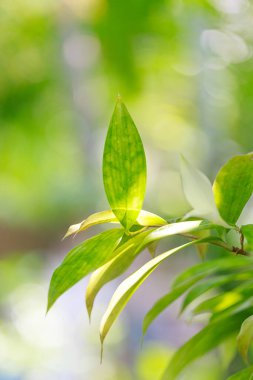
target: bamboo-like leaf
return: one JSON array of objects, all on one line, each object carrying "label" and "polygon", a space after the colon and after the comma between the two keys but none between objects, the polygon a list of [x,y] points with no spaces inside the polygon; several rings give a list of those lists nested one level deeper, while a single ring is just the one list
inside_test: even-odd
[{"label": "bamboo-like leaf", "polygon": [[249,348],[253,340],[253,316],[250,316],[242,323],[240,331],[237,338],[237,343],[238,349],[242,357],[247,364],[248,364],[248,354]]},{"label": "bamboo-like leaf", "polygon": [[192,241],[190,242],[170,250],[156,257],[145,264],[138,270],[121,283],[115,292],[103,317],[101,322],[100,329],[100,337],[102,346],[105,338],[112,325],[133,294],[150,274],[166,259],[173,254],[191,245],[196,244],[202,240],[197,241]]},{"label": "bamboo-like leaf", "polygon": [[197,275],[199,273],[205,273],[208,275],[215,272],[219,273],[223,273],[223,271],[229,270],[230,272],[235,270],[239,270],[242,268],[252,267],[253,262],[251,257],[241,256],[235,256],[231,261],[231,254],[226,257],[217,259],[204,262],[197,265],[189,268],[177,276],[172,285],[172,289],[176,287],[185,281],[193,276]]},{"label": "bamboo-like leaf", "polygon": [[[89,228],[95,225],[106,223],[119,223],[119,221],[115,215],[112,210],[108,210],[96,213],[91,215],[80,223],[76,224],[70,226],[67,232],[64,237],[65,238],[71,235],[76,234]],[[141,210],[137,218],[136,223],[141,226],[147,227],[152,226],[162,226],[168,224],[166,220],[157,215],[144,210]]]},{"label": "bamboo-like leaf", "polygon": [[199,217],[210,220],[215,223],[225,225],[224,221],[221,218],[216,207],[211,183],[204,173],[195,168],[181,155],[180,166],[181,177],[183,189],[186,198],[189,203],[193,209],[191,212],[186,215],[186,217],[194,216]]},{"label": "bamboo-like leaf", "polygon": [[215,201],[218,209],[221,216],[228,224],[233,225],[236,223],[252,193],[253,189],[253,153],[249,154],[236,156],[229,160],[221,169],[218,173],[213,186]]},{"label": "bamboo-like leaf", "polygon": [[57,299],[66,291],[88,274],[109,261],[114,255],[114,250],[118,244],[123,234],[123,229],[113,229],[108,231],[103,232],[98,235],[87,240],[76,247],[69,252],[59,267],[55,270],[51,279],[48,297],[48,306],[47,310],[49,310]]},{"label": "bamboo-like leaf", "polygon": [[127,270],[141,250],[140,247],[141,242],[145,239],[146,236],[152,232],[152,230],[141,233],[133,237],[123,244],[116,249],[114,253],[115,254],[114,258],[104,265],[95,271],[91,276],[88,285],[86,289],[86,307],[90,318],[94,303],[96,297],[101,288],[107,283],[119,276]]},{"label": "bamboo-like leaf", "polygon": [[171,359],[167,368],[161,380],[172,380],[177,379],[177,377],[182,371],[185,367],[198,358],[202,356],[219,345],[226,339],[233,334],[239,329],[241,324],[245,318],[249,317],[253,312],[253,306],[247,309],[239,312],[232,315],[224,321],[225,320],[219,320],[210,324],[204,328],[197,334],[189,340],[180,348],[176,352]]},{"label": "bamboo-like leaf", "polygon": [[131,117],[121,99],[118,99],[110,124],[105,143],[103,159],[103,176],[105,191],[110,205],[114,213],[123,226],[129,230],[135,222],[142,207],[145,193],[146,183],[146,161],[145,154],[142,142],[136,127]]},{"label": "bamboo-like leaf", "polygon": [[210,278],[205,281],[198,284],[191,289],[187,294],[184,299],[180,310],[180,314],[195,300],[202,295],[212,289],[220,287],[220,286],[230,282],[234,280],[235,275],[234,274],[230,275],[229,274],[221,276],[217,276]]},{"label": "bamboo-like leaf", "polygon": [[250,367],[245,369],[244,369],[234,374],[228,378],[226,379],[229,380],[252,380],[253,378],[253,366]]},{"label": "bamboo-like leaf", "polygon": [[176,300],[184,293],[193,285],[197,282],[201,280],[205,275],[206,274],[201,273],[187,280],[183,283],[161,298],[157,301],[145,316],[143,323],[142,332],[143,336],[145,335],[149,327],[154,320],[159,315],[169,306]]},{"label": "bamboo-like leaf", "polygon": [[177,234],[200,230],[211,227],[212,226],[200,220],[198,221],[191,221],[174,223],[152,230],[140,233],[141,234],[135,236],[126,243],[117,248],[115,252],[115,257],[109,262],[92,274],[86,292],[86,304],[89,317],[91,313],[96,295],[105,284],[122,274],[132,263],[137,255],[145,248],[151,244],[157,242],[163,238]]},{"label": "bamboo-like leaf", "polygon": [[145,335],[149,327],[154,320],[173,302],[193,285],[202,279],[216,272],[219,273],[224,273],[227,269],[231,274],[231,271],[236,270],[240,270],[240,268],[249,267],[250,263],[252,266],[252,259],[245,257],[238,256],[231,259],[232,258],[219,259],[205,262],[201,263],[189,268],[178,276],[174,281],[171,291],[159,299],[148,312],[145,317],[143,323],[143,335]]}]

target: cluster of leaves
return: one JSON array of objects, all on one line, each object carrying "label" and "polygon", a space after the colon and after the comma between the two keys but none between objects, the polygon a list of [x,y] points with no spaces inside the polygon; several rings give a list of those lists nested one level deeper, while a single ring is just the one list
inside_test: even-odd
[{"label": "cluster of leaves", "polygon": [[[172,286],[170,292],[158,300],[144,318],[143,327],[144,336],[150,325],[160,313],[184,294],[181,312],[193,305],[192,315],[206,312],[210,314],[209,322],[202,330],[187,342],[176,352],[164,374],[164,379],[171,380],[176,379],[180,372],[192,361],[219,345],[230,336],[239,332],[237,341],[239,351],[247,363],[248,352],[253,336],[253,292],[253,263],[250,253],[253,249],[253,225],[238,225],[238,220],[253,191],[253,154],[240,155],[232,158],[222,167],[216,177],[213,186],[205,175],[191,166],[185,158],[181,156],[181,177],[185,195],[193,210],[177,222],[169,222],[155,214],[142,210],[146,184],[146,162],[143,144],[133,121],[122,101],[118,99],[110,124],[104,148],[103,165],[103,174],[104,186],[111,210],[95,213],[82,222],[70,227],[65,236],[76,234],[94,225],[105,223],[118,223],[121,227],[107,230],[85,241],[70,251],[61,264],[53,273],[48,296],[48,310],[61,295],[85,276],[93,272],[88,285],[86,295],[86,306],[90,317],[96,296],[104,285],[122,274],[145,248],[149,248],[152,258],[121,283],[116,290],[101,321],[100,336],[102,348],[105,338],[111,327],[134,293],[156,268],[170,256],[193,244],[201,248],[209,244],[218,246],[227,251],[226,255],[214,260],[206,261],[188,269],[177,277]],[[174,235],[183,235],[187,241],[183,244],[156,256],[154,248],[159,241]],[[248,379],[253,372],[252,366],[233,376],[231,379]]]}]

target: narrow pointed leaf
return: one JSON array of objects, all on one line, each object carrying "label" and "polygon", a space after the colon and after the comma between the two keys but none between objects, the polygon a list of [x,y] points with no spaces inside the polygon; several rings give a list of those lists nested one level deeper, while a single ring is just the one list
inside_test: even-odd
[{"label": "narrow pointed leaf", "polygon": [[242,357],[247,364],[248,364],[248,354],[249,348],[253,340],[253,316],[250,316],[243,322],[239,333],[237,339],[237,343],[238,349]]},{"label": "narrow pointed leaf", "polygon": [[122,101],[118,99],[109,127],[104,148],[103,163],[103,176],[105,191],[110,205],[117,218],[126,229],[130,229],[135,222],[142,207],[146,186],[146,161],[145,154],[142,142],[136,127],[131,117]]},{"label": "narrow pointed leaf", "polygon": [[216,276],[212,278],[210,278],[205,281],[200,283],[195,286],[189,291],[185,297],[181,307],[180,312],[181,313],[195,300],[202,295],[212,289],[220,287],[220,286],[230,282],[231,281],[233,281],[235,275],[234,274],[230,275],[226,274],[228,275],[220,276]]},{"label": "narrow pointed leaf", "polygon": [[221,169],[218,173],[213,186],[215,201],[218,209],[221,216],[228,224],[233,225],[236,223],[242,212],[242,211],[252,194],[253,188],[253,154],[249,154],[245,155],[236,156],[229,160]]},{"label": "narrow pointed leaf", "polygon": [[219,345],[226,339],[237,331],[244,319],[251,315],[253,311],[252,307],[234,314],[224,322],[224,320],[220,320],[216,322],[211,323],[200,331],[199,333],[189,340],[180,348],[176,352],[171,359],[167,368],[161,380],[172,380],[177,379],[177,377],[182,371],[185,367],[198,358],[202,356]]},{"label": "narrow pointed leaf", "polygon": [[88,314],[90,318],[96,296],[102,287],[107,283],[111,281],[119,276],[127,270],[141,250],[139,248],[141,243],[145,238],[149,234],[153,231],[152,230],[143,232],[135,236],[130,239],[125,243],[120,246],[115,250],[113,259],[98,269],[91,275],[86,291],[86,306]]},{"label": "narrow pointed leaf", "polygon": [[143,325],[142,330],[143,336],[145,335],[149,327],[154,320],[169,306],[176,300],[184,293],[194,284],[200,280],[206,275],[201,273],[187,280],[182,284],[175,288],[170,292],[164,296],[159,299],[153,306],[146,315],[143,321]]},{"label": "narrow pointed leaf", "polygon": [[250,367],[245,369],[244,369],[234,374],[228,378],[226,379],[229,380],[252,380],[253,370],[253,366]]},{"label": "narrow pointed leaf", "polygon": [[118,221],[116,217],[112,211],[111,210],[108,210],[96,213],[95,213],[91,215],[80,223],[73,225],[70,226],[67,232],[64,237],[65,238],[73,234],[77,234],[77,233],[85,230],[95,225],[105,223],[118,223]]},{"label": "narrow pointed leaf", "polygon": [[194,231],[201,230],[210,226],[209,224],[204,223],[200,220],[198,221],[193,221],[174,223],[152,230],[140,233],[139,235],[135,236],[126,243],[115,250],[115,257],[109,262],[92,274],[86,292],[86,303],[88,314],[90,315],[92,310],[95,298],[102,287],[108,282],[114,279],[126,271],[140,252],[149,245],[157,242],[162,239],[172,235]]},{"label": "narrow pointed leaf", "polygon": [[185,248],[199,242],[194,240],[193,242],[187,243],[176,248],[170,250],[156,257],[148,262],[144,265],[138,270],[121,283],[115,292],[103,317],[101,322],[100,331],[100,337],[102,345],[106,336],[112,325],[133,294],[150,274],[159,266],[159,264],[173,254]]},{"label": "narrow pointed leaf", "polygon": [[181,155],[180,166],[181,177],[183,189],[186,198],[189,203],[193,209],[187,216],[188,217],[192,216],[201,217],[208,219],[216,223],[220,224],[224,224],[224,221],[222,221],[217,210],[214,199],[211,182],[204,173],[195,168]]},{"label": "narrow pointed leaf", "polygon": [[[96,213],[91,215],[80,223],[76,224],[70,226],[67,232],[64,237],[65,238],[73,234],[76,234],[89,228],[95,225],[106,223],[119,223],[119,221],[115,215],[112,210],[108,210]],[[152,226],[162,226],[167,224],[167,221],[157,215],[144,210],[141,210],[136,221],[138,225],[147,227]]]},{"label": "narrow pointed leaf", "polygon": [[189,268],[182,273],[177,276],[173,283],[172,288],[175,288],[183,282],[199,273],[204,273],[208,275],[215,272],[221,273],[225,270],[230,270],[230,274],[232,270],[240,270],[240,268],[245,268],[251,266],[251,268],[253,263],[252,258],[244,256],[238,256],[232,257],[229,254],[227,257],[214,260],[207,261],[194,266]]},{"label": "narrow pointed leaf", "polygon": [[103,232],[98,235],[87,240],[70,251],[65,258],[60,266],[55,270],[51,279],[48,297],[48,311],[59,296],[74,285],[88,274],[109,261],[114,255],[114,250],[118,244],[123,234],[123,229],[113,229],[108,231]]}]

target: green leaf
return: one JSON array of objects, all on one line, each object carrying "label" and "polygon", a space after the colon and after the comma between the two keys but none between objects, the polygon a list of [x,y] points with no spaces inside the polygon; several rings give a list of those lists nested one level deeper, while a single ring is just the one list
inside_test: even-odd
[{"label": "green leaf", "polygon": [[102,287],[108,282],[114,279],[126,271],[127,269],[132,263],[136,257],[143,249],[164,238],[177,234],[200,230],[210,227],[210,225],[200,220],[198,221],[191,221],[174,223],[149,231],[143,232],[127,241],[124,245],[119,246],[115,252],[115,257],[109,262],[92,274],[86,292],[86,304],[88,313],[90,317],[96,295],[97,295]]},{"label": "green leaf", "polygon": [[114,251],[120,240],[123,234],[123,229],[113,229],[108,231],[103,232],[96,236],[89,239],[77,246],[69,252],[59,267],[55,270],[51,279],[48,297],[48,305],[47,310],[49,310],[57,299],[61,295],[88,274],[109,261],[114,255]]},{"label": "green leaf", "polygon": [[244,369],[234,374],[228,378],[226,379],[229,380],[251,380],[252,378],[253,370],[253,366],[250,367],[245,369]]},{"label": "green leaf", "polygon": [[[67,232],[64,237],[65,238],[73,234],[76,234],[89,228],[95,225],[106,223],[119,223],[119,221],[115,215],[112,210],[108,210],[96,213],[91,215],[80,223],[76,224],[70,226]],[[153,226],[162,226],[167,224],[167,221],[157,215],[144,210],[141,210],[136,221],[138,225],[146,227]]]},{"label": "green leaf", "polygon": [[181,177],[183,189],[186,198],[189,203],[193,209],[191,212],[186,215],[186,217],[194,216],[199,217],[210,220],[215,223],[223,225],[225,224],[221,218],[218,212],[217,208],[215,204],[214,197],[210,180],[205,176],[205,174],[195,168],[181,155],[180,166]]},{"label": "green leaf", "polygon": [[230,225],[235,225],[242,211],[252,194],[253,188],[253,154],[249,154],[243,155],[236,156],[229,160],[221,169],[218,173],[213,185],[214,196],[217,207],[222,218]]},{"label": "green leaf", "polygon": [[142,330],[143,336],[145,335],[150,325],[154,320],[156,318],[170,305],[176,300],[184,293],[194,284],[200,280],[206,275],[202,273],[201,273],[187,280],[182,284],[176,287],[170,292],[158,300],[149,311],[146,315],[143,321],[143,325]]},{"label": "green leaf", "polygon": [[238,349],[242,357],[247,364],[248,364],[248,354],[249,348],[253,340],[253,316],[250,316],[243,322],[239,333],[237,339],[237,343]]},{"label": "green leaf", "polygon": [[150,274],[159,266],[159,264],[173,254],[191,245],[196,244],[202,240],[197,241],[192,241],[176,248],[170,250],[156,257],[145,264],[138,270],[121,283],[115,292],[103,317],[101,322],[100,331],[100,337],[102,346],[105,338],[112,325],[133,294]]},{"label": "green leaf", "polygon": [[189,268],[182,273],[177,276],[173,283],[172,288],[174,288],[181,284],[181,282],[185,281],[193,276],[197,275],[199,273],[204,273],[207,275],[214,272],[221,273],[224,271],[229,270],[229,271],[236,270],[242,268],[247,268],[248,266],[252,266],[252,258],[244,256],[239,256],[232,257],[229,253],[228,256],[214,260],[207,261],[199,264],[195,266]]},{"label": "green leaf", "polygon": [[109,127],[104,148],[103,163],[103,176],[105,191],[110,205],[114,213],[123,226],[128,230],[135,223],[142,206],[144,198],[146,185],[146,161],[145,154],[142,142],[136,127],[131,117],[121,99],[118,99]]},{"label": "green leaf", "polygon": [[198,358],[202,356],[219,345],[220,344],[239,329],[241,324],[244,319],[251,315],[253,311],[252,307],[234,314],[230,318],[223,320],[219,320],[210,324],[204,328],[197,334],[185,343],[174,355],[171,359],[167,368],[162,378],[164,380],[173,380],[177,378],[177,377],[185,367]]},{"label": "green leaf", "polygon": [[145,239],[146,236],[152,232],[152,230],[143,232],[131,238],[126,242],[117,248],[114,253],[115,254],[114,258],[104,265],[98,269],[91,275],[86,291],[86,307],[90,318],[94,303],[96,297],[98,293],[105,284],[119,276],[127,270],[141,250],[140,247],[141,242]]},{"label": "green leaf", "polygon": [[[176,280],[175,280],[171,291],[159,299],[148,312],[145,317],[143,323],[143,335],[145,335],[148,329],[151,324],[168,306],[200,280],[213,273],[220,270],[228,268],[230,269],[234,268],[238,268],[240,264],[245,266],[246,262],[239,257],[238,262],[236,256],[234,263],[227,259],[220,259],[202,263],[196,265],[188,269],[184,272],[180,274]],[[229,281],[229,277],[227,274],[226,277]],[[202,287],[203,283],[198,286]]]},{"label": "green leaf", "polygon": [[182,304],[180,311],[181,314],[194,300],[195,300],[202,295],[210,290],[221,286],[232,281],[233,281],[235,275],[234,274],[230,275],[226,274],[228,275],[220,276],[216,276],[212,278],[210,278],[205,281],[200,283],[192,288],[185,297]]},{"label": "green leaf", "polygon": [[246,249],[252,251],[253,249],[253,224],[248,224],[250,225],[245,225],[241,227],[241,230],[243,234],[246,239],[245,246],[246,244]]}]

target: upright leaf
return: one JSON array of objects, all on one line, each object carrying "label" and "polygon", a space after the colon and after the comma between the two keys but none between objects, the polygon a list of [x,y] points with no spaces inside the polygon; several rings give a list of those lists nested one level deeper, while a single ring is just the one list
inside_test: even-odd
[{"label": "upright leaf", "polygon": [[121,238],[123,233],[122,229],[114,229],[103,232],[96,236],[89,239],[72,249],[65,258],[60,266],[55,270],[51,279],[48,297],[48,311],[58,298],[61,295],[88,274],[109,261],[114,255],[114,251]]},{"label": "upright leaf", "polygon": [[186,217],[193,216],[200,217],[211,220],[211,221],[219,224],[224,225],[224,220],[223,222],[218,212],[215,204],[214,197],[212,190],[212,186],[210,181],[204,173],[195,168],[181,155],[180,166],[181,177],[183,190],[186,198],[190,205],[192,206],[193,210],[186,215]]},{"label": "upright leaf", "polygon": [[249,154],[236,156],[230,159],[221,169],[218,173],[213,185],[214,196],[217,207],[221,216],[228,224],[233,225],[236,223],[242,212],[242,211],[252,194],[253,188],[253,153]]},{"label": "upright leaf", "polygon": [[142,142],[136,127],[131,117],[121,99],[118,99],[110,124],[105,143],[103,159],[103,176],[105,191],[110,205],[117,218],[126,229],[130,229],[135,222],[142,207],[145,193],[146,183],[146,163],[145,154]]},{"label": "upright leaf", "polygon": [[248,364],[248,353],[251,342],[252,344],[253,338],[253,316],[250,316],[243,322],[239,333],[237,339],[237,343],[238,349],[242,357],[247,364]]}]

